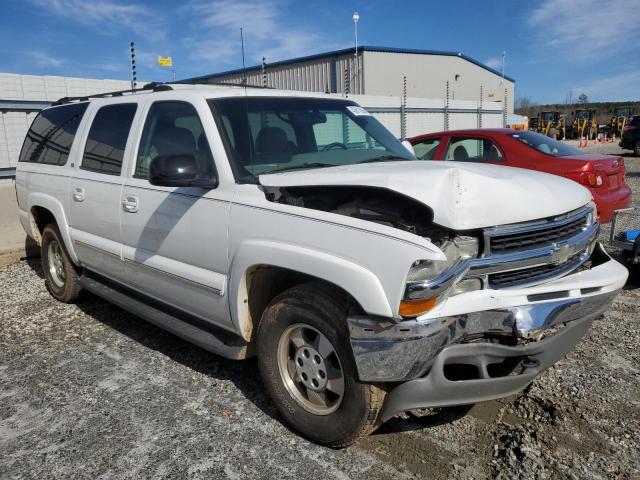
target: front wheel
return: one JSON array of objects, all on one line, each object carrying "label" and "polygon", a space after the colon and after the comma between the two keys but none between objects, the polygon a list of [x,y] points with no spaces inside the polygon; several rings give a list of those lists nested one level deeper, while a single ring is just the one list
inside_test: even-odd
[{"label": "front wheel", "polygon": [[341,294],[333,292],[321,283],[309,283],[291,288],[275,298],[264,312],[257,333],[258,362],[265,385],[280,412],[291,426],[308,438],[318,443],[334,447],[347,446],[375,429],[378,416],[384,397],[384,391],[377,386],[360,382],[349,342],[349,334],[346,321],[347,309],[338,298]]}]

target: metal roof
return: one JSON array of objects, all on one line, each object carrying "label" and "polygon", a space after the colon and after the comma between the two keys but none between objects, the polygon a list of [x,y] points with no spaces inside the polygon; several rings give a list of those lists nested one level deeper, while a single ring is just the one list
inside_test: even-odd
[{"label": "metal roof", "polygon": [[[441,51],[404,48],[384,47],[363,45],[358,47],[358,51],[410,54],[433,55],[459,57],[495,74],[499,76],[503,76],[501,72],[486,65],[460,52]],[[306,56],[280,61],[268,63],[266,67],[272,67],[304,62],[318,59],[352,53],[354,48],[343,49]],[[228,75],[241,73],[244,71],[249,72],[261,70],[262,65],[255,65],[245,69],[241,68],[205,75],[184,79],[174,83],[189,82],[200,80],[217,78]],[[515,83],[515,79],[505,75],[504,79]]]}]

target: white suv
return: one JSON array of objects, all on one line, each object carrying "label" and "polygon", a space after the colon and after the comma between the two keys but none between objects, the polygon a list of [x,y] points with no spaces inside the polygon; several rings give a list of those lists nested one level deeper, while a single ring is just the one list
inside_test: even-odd
[{"label": "white suv", "polygon": [[595,319],[603,314],[626,281],[627,270],[609,257],[596,241],[599,227],[589,192],[573,181],[536,172],[488,165],[420,161],[368,112],[347,98],[225,86],[151,85],[137,92],[117,92],[89,98],[64,99],[37,115],[22,149],[16,180],[20,219],[25,229],[41,246],[47,288],[58,301],[73,302],[84,288],[216,354],[239,360],[256,354],[266,388],[286,421],[316,442],[336,446],[348,444],[399,412],[409,409],[473,403],[514,394],[574,347]]}]

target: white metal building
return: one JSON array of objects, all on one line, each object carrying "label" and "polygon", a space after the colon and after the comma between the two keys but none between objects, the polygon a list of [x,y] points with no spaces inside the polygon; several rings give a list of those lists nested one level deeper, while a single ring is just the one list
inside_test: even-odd
[{"label": "white metal building", "polygon": [[515,80],[459,52],[454,52],[363,46],[358,48],[357,65],[355,52],[353,48],[334,51],[272,63],[240,69],[200,76],[182,81],[188,83],[232,83],[241,84],[245,78],[248,85],[265,86],[281,89],[334,93],[402,97],[405,93],[405,79],[407,97],[476,101],[506,101],[507,112],[513,112]]}]

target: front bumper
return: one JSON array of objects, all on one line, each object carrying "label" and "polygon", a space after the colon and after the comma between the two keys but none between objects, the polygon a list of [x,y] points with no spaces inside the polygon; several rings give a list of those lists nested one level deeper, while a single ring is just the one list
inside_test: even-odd
[{"label": "front bumper", "polygon": [[627,269],[608,255],[598,243],[590,260],[598,265],[543,284],[519,288],[489,289],[470,292],[450,297],[427,316],[396,322],[390,319],[362,316],[348,317],[351,344],[360,379],[366,382],[401,382],[420,377],[427,373],[439,353],[449,345],[474,338],[483,337],[501,338],[503,342],[540,339],[549,327],[578,320],[598,318],[607,310],[628,277]]},{"label": "front bumper", "polygon": [[[391,391],[387,398],[381,413],[381,421],[386,421],[398,413],[414,409],[470,404],[504,397],[517,393],[531,383],[537,375],[564,357],[580,340],[586,333],[593,322],[596,312],[586,318],[571,323],[555,334],[544,340],[523,345],[509,346],[486,343],[457,344],[447,347],[437,355],[429,373],[425,376],[402,384]],[[481,378],[460,380],[450,380],[444,371],[448,365],[475,365]],[[521,360],[521,370],[517,374],[494,377],[488,366],[499,365],[507,359]]]}]

